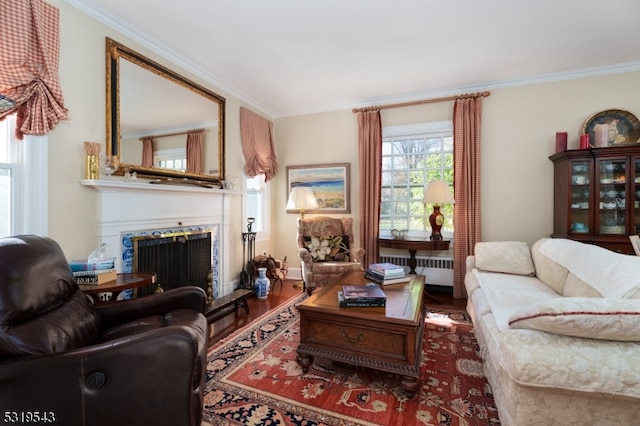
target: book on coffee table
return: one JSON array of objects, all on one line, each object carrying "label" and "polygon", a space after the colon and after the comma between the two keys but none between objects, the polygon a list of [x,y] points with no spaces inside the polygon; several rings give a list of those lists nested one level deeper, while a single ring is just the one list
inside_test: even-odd
[{"label": "book on coffee table", "polygon": [[405,274],[383,277],[369,270],[365,271],[365,278],[384,286],[387,285],[401,283],[410,281],[410,276]]},{"label": "book on coffee table", "polygon": [[342,289],[345,300],[386,300],[386,295],[380,285],[373,283],[366,283],[368,284],[343,285]]},{"label": "book on coffee table", "polygon": [[394,263],[374,263],[370,264],[368,270],[382,276],[401,275],[405,273],[403,266],[392,264]]},{"label": "book on coffee table", "polygon": [[345,299],[343,291],[338,291],[338,299],[340,307],[386,307],[386,299]]}]

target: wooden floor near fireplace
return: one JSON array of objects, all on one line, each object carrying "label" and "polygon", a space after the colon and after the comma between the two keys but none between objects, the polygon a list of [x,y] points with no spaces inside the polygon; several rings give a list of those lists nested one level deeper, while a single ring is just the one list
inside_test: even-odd
[{"label": "wooden floor near fireplace", "polygon": [[[300,281],[292,280],[285,280],[283,285],[276,284],[266,299],[259,299],[255,297],[248,298],[249,314],[245,313],[244,309],[239,309],[217,320],[210,325],[209,341],[210,346],[242,327],[301,293],[302,288],[294,288],[294,284],[300,283]],[[427,305],[464,309],[466,305],[466,299],[454,299],[450,290],[432,290],[429,292],[443,303],[437,306],[432,300],[425,298]]]}]

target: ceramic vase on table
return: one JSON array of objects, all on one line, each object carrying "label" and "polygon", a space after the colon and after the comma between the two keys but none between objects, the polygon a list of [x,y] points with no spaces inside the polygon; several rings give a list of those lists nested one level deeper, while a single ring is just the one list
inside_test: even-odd
[{"label": "ceramic vase on table", "polygon": [[255,288],[256,294],[258,299],[265,299],[267,298],[270,285],[270,280],[266,276],[267,268],[258,268],[259,275],[255,281]]}]

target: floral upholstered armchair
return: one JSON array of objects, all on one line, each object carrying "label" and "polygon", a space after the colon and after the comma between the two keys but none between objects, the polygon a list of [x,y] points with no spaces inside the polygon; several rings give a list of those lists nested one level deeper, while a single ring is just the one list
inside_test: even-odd
[{"label": "floral upholstered armchair", "polygon": [[353,231],[353,218],[335,218],[323,216],[309,218],[298,219],[298,226],[297,237],[300,258],[302,265],[302,276],[308,293],[312,292],[316,287],[321,287],[347,272],[353,270],[363,270],[362,262],[365,253],[364,249],[355,246]]}]

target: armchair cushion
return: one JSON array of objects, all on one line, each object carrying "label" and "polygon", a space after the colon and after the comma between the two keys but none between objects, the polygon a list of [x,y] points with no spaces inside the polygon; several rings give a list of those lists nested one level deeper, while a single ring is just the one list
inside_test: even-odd
[{"label": "armchair cushion", "polygon": [[59,245],[51,239],[34,236],[23,236],[0,239],[0,313],[0,359],[20,356],[61,352],[90,344],[96,341],[100,327],[100,317],[76,284],[66,259]]},{"label": "armchair cushion", "polygon": [[304,236],[304,246],[311,254],[313,262],[338,261],[350,261],[349,236],[345,235],[341,236],[328,236],[324,237],[320,236]]},{"label": "armchair cushion", "polygon": [[348,217],[338,218],[323,216],[315,216],[311,218],[299,219],[297,236],[299,253],[302,269],[302,276],[307,289],[323,286],[347,272],[353,270],[363,270],[362,263],[365,252],[363,248],[356,246],[353,230],[353,219]]}]

